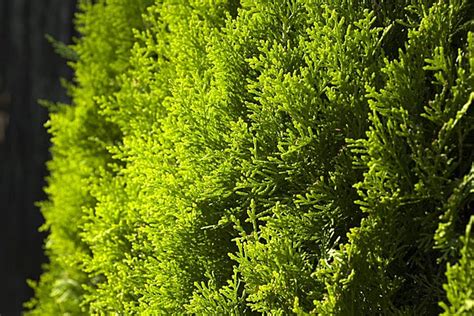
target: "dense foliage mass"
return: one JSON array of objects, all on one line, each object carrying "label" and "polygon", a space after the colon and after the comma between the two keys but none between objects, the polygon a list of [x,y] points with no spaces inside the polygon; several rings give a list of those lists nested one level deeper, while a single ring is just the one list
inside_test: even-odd
[{"label": "dense foliage mass", "polygon": [[474,239],[471,228],[474,222],[474,3],[466,0],[181,0],[82,0],[76,23],[82,36],[73,47],[75,81],[69,87],[74,104],[52,106],[48,126],[53,141],[47,201],[41,204],[49,236],[45,247],[51,261],[36,287],[36,298],[27,304],[32,315],[93,314],[300,315],[314,314],[327,315],[472,315],[474,311]]}]

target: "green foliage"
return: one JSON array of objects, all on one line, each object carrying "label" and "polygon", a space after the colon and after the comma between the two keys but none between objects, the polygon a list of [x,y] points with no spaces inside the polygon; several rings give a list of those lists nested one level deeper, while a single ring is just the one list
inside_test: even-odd
[{"label": "green foliage", "polygon": [[36,298],[26,304],[30,314],[162,314],[235,315],[268,314],[374,315],[381,314],[419,315],[467,313],[472,309],[472,245],[468,220],[473,210],[474,68],[473,6],[467,1],[280,0],[276,1],[197,0],[181,1],[107,0],[82,2],[76,20],[81,37],[72,47],[78,59],[70,62],[77,76],[70,90],[74,104],[54,106],[48,126],[53,142],[46,202],[41,203],[49,236],[45,247],[51,261],[36,288]]},{"label": "green foliage", "polygon": [[463,246],[461,250],[461,258],[459,262],[452,266],[448,265],[447,271],[448,283],[443,286],[447,293],[447,297],[451,306],[441,302],[440,305],[444,310],[443,315],[469,315],[474,313],[474,252],[473,237],[471,231],[474,220],[474,216],[472,216],[466,230],[466,234],[462,238]]}]

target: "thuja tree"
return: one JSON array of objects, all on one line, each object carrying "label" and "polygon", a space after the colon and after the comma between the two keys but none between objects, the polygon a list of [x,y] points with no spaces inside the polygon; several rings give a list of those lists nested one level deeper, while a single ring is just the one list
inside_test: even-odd
[{"label": "thuja tree", "polygon": [[206,315],[287,314],[356,315],[398,314],[402,315],[469,314],[474,312],[473,256],[474,138],[474,5],[469,1],[377,1],[351,0],[205,1],[83,0],[75,22],[82,37],[71,47],[78,59],[71,62],[77,78],[69,87],[73,104],[51,106],[50,131],[53,143],[47,192],[50,198],[41,204],[49,236],[45,246],[50,261],[41,280],[34,285],[37,297],[27,304],[31,314],[189,314]]}]

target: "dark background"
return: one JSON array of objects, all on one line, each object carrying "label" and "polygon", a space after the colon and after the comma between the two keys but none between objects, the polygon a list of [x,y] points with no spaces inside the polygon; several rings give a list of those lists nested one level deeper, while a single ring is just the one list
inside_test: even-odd
[{"label": "dark background", "polygon": [[22,304],[34,294],[26,283],[26,279],[38,279],[41,272],[41,264],[46,262],[42,248],[44,235],[38,232],[38,228],[44,220],[34,202],[46,199],[43,190],[45,184],[44,179],[47,174],[45,163],[49,158],[48,148],[49,144],[48,136],[43,126],[48,116],[47,110],[38,104],[38,98],[54,101],[69,102],[68,98],[59,81],[61,77],[71,79],[71,71],[64,60],[55,53],[51,45],[45,38],[46,33],[65,43],[71,43],[71,37],[75,36],[72,23],[77,0],[0,0],[0,315],[19,315],[22,310]]}]

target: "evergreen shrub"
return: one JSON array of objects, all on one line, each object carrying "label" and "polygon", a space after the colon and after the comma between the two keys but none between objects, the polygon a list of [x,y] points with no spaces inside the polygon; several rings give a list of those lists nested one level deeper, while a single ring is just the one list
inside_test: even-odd
[{"label": "evergreen shrub", "polygon": [[68,87],[73,104],[52,106],[48,128],[52,136],[48,200],[40,203],[49,236],[44,247],[51,261],[35,287],[36,297],[26,304],[30,315],[78,315],[85,314],[150,315],[173,314],[218,315],[436,315],[474,315],[474,239],[471,227],[474,221],[474,2],[467,0],[164,0],[81,0],[75,22],[81,37],[71,46],[75,79]]}]

